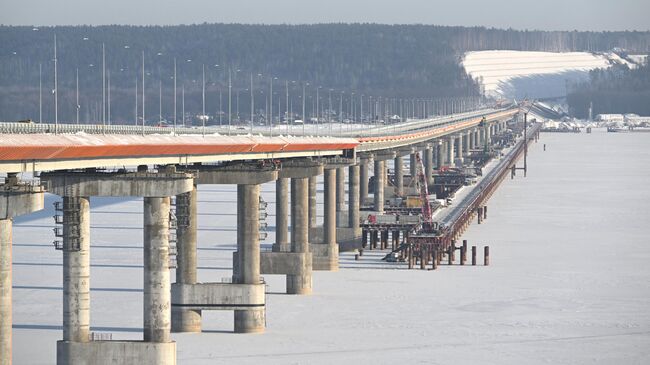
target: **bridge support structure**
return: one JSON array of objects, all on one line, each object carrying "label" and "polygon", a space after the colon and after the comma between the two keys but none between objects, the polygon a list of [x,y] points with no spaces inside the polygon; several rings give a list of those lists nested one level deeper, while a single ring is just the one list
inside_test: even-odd
[{"label": "bridge support structure", "polygon": [[449,166],[453,166],[455,162],[455,137],[451,136],[447,138],[447,151],[446,149],[447,155],[447,163]]},{"label": "bridge support structure", "polygon": [[396,157],[396,152],[388,150],[377,153],[374,156],[374,174],[375,178],[374,195],[373,199],[374,201],[374,210],[379,214],[383,214],[384,210],[384,191],[387,175],[386,170],[385,161],[393,159]]},{"label": "bridge support structure", "polygon": [[462,132],[455,135],[457,136],[456,151],[456,155],[455,153],[456,158],[454,161],[454,165],[458,167],[462,167],[464,162],[464,147],[463,149],[464,143],[464,135]]},{"label": "bridge support structure", "polygon": [[[200,313],[205,310],[234,310],[234,332],[239,333],[259,333],[265,330],[265,302],[264,285],[260,276],[260,247],[259,243],[260,229],[260,185],[277,179],[278,171],[274,165],[262,165],[250,163],[238,163],[220,166],[194,166],[196,177],[196,184],[237,184],[237,250],[233,255],[233,271],[232,282],[215,282],[195,283],[177,282],[172,285],[172,308],[177,314],[172,319],[180,321],[174,324],[174,330],[183,331],[187,329],[196,330],[190,327],[191,323],[182,323],[188,317],[181,312]],[[196,271],[196,262],[179,263],[179,267],[192,266]],[[309,219],[305,211],[305,220]]]},{"label": "bridge support structure", "polygon": [[[140,166],[136,173],[118,172],[97,172],[92,169],[85,171],[60,171],[42,174],[41,179],[52,193],[63,197],[63,203],[60,209],[63,214],[62,242],[56,246],[63,251],[63,340],[57,342],[57,364],[111,364],[115,363],[176,364],[176,344],[171,339],[171,295],[169,263],[170,196],[193,191],[193,178],[192,174],[178,173],[173,166],[166,167],[164,171],[148,172],[146,166]],[[143,341],[95,341],[90,330],[90,201],[91,196],[139,196],[144,198],[143,247],[144,258]]]},{"label": "bridge support structure", "polygon": [[433,165],[434,163],[433,159],[434,157],[433,151],[433,147],[431,144],[427,144],[425,149],[424,158],[424,169],[426,180],[428,184],[432,184]]},{"label": "bridge support structure", "polygon": [[289,218],[288,208],[289,190],[289,178],[278,178],[276,181],[276,188],[275,192],[276,196],[276,230],[275,234],[276,240],[271,249],[275,252],[290,252],[290,245],[288,232]]},{"label": "bridge support structure", "polygon": [[16,174],[9,174],[5,179],[4,184],[0,184],[0,365],[10,365],[12,361],[12,240],[13,218],[43,209],[44,201],[44,194],[42,186],[26,184],[19,181]]},{"label": "bridge support structure", "polygon": [[[261,274],[269,274],[286,275],[286,294],[310,294],[312,290],[312,272],[313,268],[312,255],[310,248],[310,233],[308,212],[309,200],[309,179],[323,173],[323,165],[319,162],[308,159],[293,159],[282,163],[282,167],[278,172],[278,179],[291,179],[291,239],[288,250],[277,250],[281,247],[274,247],[274,252],[261,252]],[[286,202],[276,201],[276,204],[286,204]],[[335,257],[338,259],[338,252]]]},{"label": "bridge support structure", "polygon": [[366,206],[368,203],[368,192],[369,180],[368,165],[373,161],[372,155],[369,155],[360,157],[359,162],[359,178],[360,180],[359,195],[360,206]]}]

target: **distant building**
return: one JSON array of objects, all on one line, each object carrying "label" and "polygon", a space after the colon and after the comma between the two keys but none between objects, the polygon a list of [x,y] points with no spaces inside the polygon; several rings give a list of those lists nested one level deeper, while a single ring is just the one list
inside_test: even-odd
[{"label": "distant building", "polygon": [[596,121],[611,122],[623,122],[625,118],[623,114],[598,114],[595,119]]}]

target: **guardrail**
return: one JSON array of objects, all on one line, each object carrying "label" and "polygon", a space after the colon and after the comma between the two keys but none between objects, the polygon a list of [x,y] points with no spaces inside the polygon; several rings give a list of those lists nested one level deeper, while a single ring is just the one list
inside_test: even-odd
[{"label": "guardrail", "polygon": [[[397,136],[402,134],[418,132],[492,115],[496,113],[509,110],[508,108],[496,109],[491,108],[457,114],[418,120],[408,120],[402,123],[388,124],[348,124],[345,131],[344,127],[322,128],[323,124],[310,124],[303,134],[300,126],[290,125],[275,126],[275,130],[265,126],[255,126],[252,130],[252,134],[257,135],[275,136],[282,135],[294,135],[339,137],[354,137]],[[136,135],[149,135],[153,134],[170,135],[205,135],[210,134],[233,135],[250,135],[251,131],[249,127],[221,126],[192,127],[172,126],[167,127],[153,126],[119,125],[68,124],[4,122],[0,124],[0,134],[39,134],[58,133],[65,134],[78,133],[101,134]],[[296,126],[299,131],[295,133]]]}]

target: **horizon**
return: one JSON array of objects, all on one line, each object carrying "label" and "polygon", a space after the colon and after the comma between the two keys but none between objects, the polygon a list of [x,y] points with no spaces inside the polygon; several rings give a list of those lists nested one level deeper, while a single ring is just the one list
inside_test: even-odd
[{"label": "horizon", "polygon": [[421,0],[403,0],[398,4],[390,2],[332,0],[326,4],[316,3],[305,4],[295,0],[278,0],[271,2],[256,0],[244,0],[237,3],[221,3],[205,0],[189,0],[185,2],[143,0],[133,3],[126,0],[116,0],[109,2],[78,0],[70,0],[62,7],[60,3],[43,0],[26,0],[19,3],[0,0],[3,11],[0,15],[0,24],[7,26],[104,26],[113,25],[136,26],[174,26],[207,24],[286,25],[346,24],[422,25],[460,27],[482,27],[500,29],[555,31],[588,31],[595,32],[650,31],[650,26],[645,15],[650,13],[650,3],[643,0],[623,0],[616,2],[600,2],[596,4],[586,1],[548,0],[542,3],[533,1],[502,0],[489,3],[478,0],[470,0],[460,3],[432,2]]},{"label": "horizon", "polygon": [[479,25],[455,25],[412,23],[392,23],[370,22],[329,22],[307,23],[255,23],[233,22],[205,22],[201,23],[165,24],[130,24],[118,23],[96,24],[64,24],[50,25],[28,24],[6,24],[0,23],[0,27],[15,28],[43,28],[47,29],[54,28],[65,28],[86,27],[95,28],[116,26],[121,27],[150,28],[180,27],[220,25],[262,26],[280,26],[295,27],[308,26],[331,25],[365,25],[370,26],[374,25],[387,26],[418,26],[429,27],[452,28],[476,28],[490,30],[499,30],[506,31],[511,30],[519,32],[532,32],[563,33],[577,32],[582,33],[623,33],[627,32],[650,33],[650,28],[645,30],[632,29],[610,30],[550,29],[503,27]]}]

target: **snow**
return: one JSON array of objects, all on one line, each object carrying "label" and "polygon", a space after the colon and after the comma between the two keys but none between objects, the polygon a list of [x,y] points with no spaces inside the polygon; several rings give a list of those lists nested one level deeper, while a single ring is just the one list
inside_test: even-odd
[{"label": "snow", "polygon": [[465,54],[462,64],[468,74],[475,79],[479,79],[484,89],[485,94],[489,96],[521,99],[525,97],[536,98],[560,97],[566,95],[566,82],[583,80],[588,77],[588,71],[600,68],[607,68],[616,63],[633,65],[613,53],[597,54],[582,52],[571,52],[561,53],[499,50],[469,52]]},{"label": "snow", "polygon": [[[367,364],[423,363],[488,364],[650,364],[650,256],[649,235],[650,169],[650,164],[646,133],[607,133],[599,129],[590,134],[542,134],[539,142],[530,145],[528,178],[506,179],[490,200],[488,218],[483,225],[472,224],[463,238],[476,246],[491,245],[491,267],[441,266],[437,272],[404,269],[404,264],[390,264],[379,260],[383,254],[373,250],[355,262],[351,254],[342,254],[340,272],[315,272],[313,296],[285,296],[282,276],[267,276],[267,333],[255,335],[232,334],[232,312],[204,312],[204,334],[172,334],[177,343],[179,364],[321,364],[344,363]],[[142,203],[139,199],[91,199],[92,246],[91,257],[91,321],[94,331],[113,332],[113,339],[142,339]],[[61,253],[52,249],[52,196],[48,196],[47,211],[16,219],[14,231],[14,364],[54,364],[56,340],[61,339]],[[199,281],[216,281],[231,274],[231,253],[236,243],[235,186],[199,186]],[[269,204],[269,227],[274,227],[274,183],[262,186],[262,195]],[[322,184],[319,188],[319,214],[322,210]],[[271,231],[265,247],[275,240]]]}]

